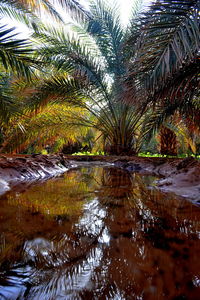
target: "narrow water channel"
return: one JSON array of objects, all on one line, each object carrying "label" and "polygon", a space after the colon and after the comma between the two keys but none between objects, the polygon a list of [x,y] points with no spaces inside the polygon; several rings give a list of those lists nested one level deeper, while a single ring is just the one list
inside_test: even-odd
[{"label": "narrow water channel", "polygon": [[200,208],[187,201],[171,195],[164,195],[151,186],[153,178],[135,174],[131,175],[125,171],[109,167],[82,167],[70,171],[58,178],[52,179],[42,184],[37,184],[28,188],[22,186],[0,198],[0,299],[13,300],[25,299],[29,300],[92,299],[108,299],[112,300],[131,299],[143,299],[154,300],[171,299],[175,300],[188,299],[200,299]]}]

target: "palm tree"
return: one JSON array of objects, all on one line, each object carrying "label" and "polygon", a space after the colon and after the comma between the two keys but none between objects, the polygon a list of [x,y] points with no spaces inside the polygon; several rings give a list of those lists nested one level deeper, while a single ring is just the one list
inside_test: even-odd
[{"label": "palm tree", "polygon": [[[197,154],[198,150],[198,138],[200,130],[200,110],[198,104],[196,106],[196,99],[194,99],[190,102],[186,103],[184,102],[181,107],[178,100],[171,102],[166,100],[160,103],[154,104],[153,109],[154,110],[150,109],[145,115],[143,126],[143,136],[151,139],[153,135],[159,133],[160,148],[159,148],[161,153],[167,155],[176,155],[177,151],[183,150],[187,153],[189,149],[193,154]],[[197,98],[197,102],[199,101]]]},{"label": "palm tree", "polygon": [[146,91],[150,101],[163,100],[167,98],[174,102],[177,98],[181,102],[191,98],[197,93],[199,68],[200,68],[199,59],[200,42],[199,15],[200,10],[199,6],[200,0],[181,0],[173,1],[159,0],[154,2],[141,20],[141,35],[138,41],[138,47],[137,56],[134,61],[135,67],[135,73],[129,74],[137,77],[139,81],[138,88]]},{"label": "palm tree", "polygon": [[[29,82],[35,78],[35,69],[41,69],[42,67],[41,61],[37,61],[34,57],[34,51],[36,46],[27,38],[19,38],[19,28],[11,27],[7,18],[13,19],[17,27],[17,22],[21,22],[26,25],[27,25],[30,30],[36,29],[43,24],[39,17],[40,16],[40,12],[45,11],[46,14],[50,13],[57,21],[64,21],[49,0],[40,0],[36,1],[30,0],[0,0],[0,117],[1,133],[2,137],[7,132],[9,120],[15,118],[15,117],[25,113],[24,107],[22,108],[17,98],[13,93],[13,85],[10,83],[17,78],[14,77],[22,78],[23,82],[28,80]],[[65,0],[67,1],[60,0],[59,2],[65,9],[70,11],[72,15],[80,17],[87,16],[87,14],[82,7],[74,0]],[[22,121],[20,118],[18,126]]]},{"label": "palm tree", "polygon": [[[159,0],[153,2],[149,10],[144,13],[141,19],[141,34],[137,42],[137,53],[129,65],[129,74],[126,80],[133,102],[139,104],[140,109],[144,106],[148,109],[153,106],[154,113],[151,118],[151,122],[155,120],[154,127],[158,128],[167,118],[174,115],[177,111],[185,118],[192,118],[194,123],[199,124],[199,113],[200,105],[198,96],[200,63],[200,20],[199,16],[200,10],[200,0],[181,0],[173,1]],[[170,136],[164,138],[170,140]],[[175,148],[176,141],[172,148]]]},{"label": "palm tree", "polygon": [[175,156],[177,155],[177,140],[176,135],[172,130],[167,127],[162,125],[161,129],[160,130],[160,154],[164,155],[168,155]]},{"label": "palm tree", "polygon": [[138,151],[140,144],[138,140],[139,130],[142,119],[143,112],[136,114],[135,108],[127,103],[126,94],[124,87],[123,80],[126,73],[126,66],[129,60],[130,52],[125,45],[125,43],[131,33],[130,28],[125,30],[120,23],[120,16],[117,7],[111,7],[103,1],[95,1],[90,3],[90,18],[86,18],[81,24],[72,25],[70,34],[64,26],[61,28],[51,28],[38,30],[36,35],[42,45],[39,49],[39,58],[47,67],[46,72],[50,71],[53,75],[39,83],[35,88],[31,98],[29,94],[29,101],[32,108],[38,108],[49,102],[64,101],[71,105],[80,107],[90,112],[93,117],[89,118],[83,118],[78,115],[74,115],[77,124],[94,128],[100,132],[99,138],[103,140],[105,152],[112,154],[132,154]]}]

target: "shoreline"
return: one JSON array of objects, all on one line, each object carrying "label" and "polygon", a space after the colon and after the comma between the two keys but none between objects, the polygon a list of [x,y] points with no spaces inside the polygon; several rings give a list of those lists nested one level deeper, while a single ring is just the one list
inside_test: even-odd
[{"label": "shoreline", "polygon": [[185,198],[197,204],[200,204],[200,162],[193,158],[160,158],[154,157],[150,158],[146,157],[138,157],[134,156],[130,157],[126,156],[87,156],[83,155],[79,156],[65,155],[43,155],[39,154],[27,155],[8,155],[0,155],[0,195],[4,194],[18,184],[40,181],[59,175],[78,165],[83,162],[109,163],[118,168],[121,168],[131,173],[136,172],[141,174],[157,176],[156,185],[157,188],[164,192],[171,192],[177,195]]},{"label": "shoreline", "polygon": [[61,174],[67,171],[74,166],[61,155],[0,155],[0,195],[1,195],[10,190],[15,186],[19,184],[26,183],[32,183],[37,181],[41,181]]}]

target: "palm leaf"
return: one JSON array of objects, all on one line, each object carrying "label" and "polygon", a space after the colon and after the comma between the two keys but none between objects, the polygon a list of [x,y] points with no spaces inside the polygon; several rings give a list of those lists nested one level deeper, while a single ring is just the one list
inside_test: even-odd
[{"label": "palm leaf", "polygon": [[16,35],[17,35],[14,30],[16,29],[12,28],[5,28],[7,27],[3,25],[1,26],[0,27],[0,60],[2,64],[6,70],[11,70],[18,73],[20,75],[25,77],[29,79],[34,70],[31,68],[36,66],[36,62],[37,61],[30,57],[33,52],[33,49],[31,49],[31,44],[27,40],[17,39],[16,40]]},{"label": "palm leaf", "polygon": [[[39,14],[43,11],[50,14],[50,15],[58,20],[63,22],[62,18],[55,8],[53,4],[48,0],[35,0],[37,1],[29,0],[0,0],[1,8],[0,7],[0,12],[16,19],[20,21],[24,21],[24,19],[26,23],[30,23],[27,17],[31,18],[33,22],[33,19],[37,19],[35,13]],[[36,20],[39,21],[39,19]]]},{"label": "palm leaf", "polygon": [[19,115],[20,113],[20,107],[16,101],[16,99],[13,94],[10,85],[10,80],[9,76],[4,73],[1,73],[0,76],[0,119],[1,127],[5,126],[7,124],[11,117],[15,116],[15,117]]},{"label": "palm leaf", "polygon": [[12,2],[6,3],[6,1],[3,1],[3,2],[0,0],[0,14],[1,16],[10,18],[15,20],[18,22],[24,23],[26,25],[30,27],[32,27],[32,22],[37,23],[41,23],[37,17],[32,13],[28,10],[23,7],[20,6],[15,4],[16,5],[12,5]]},{"label": "palm leaf", "polygon": [[87,30],[96,40],[96,42],[100,49],[107,62],[108,68],[108,72],[112,73],[116,76],[120,76],[124,73],[123,56],[122,46],[124,35],[120,19],[119,7],[114,3],[112,3],[112,7],[108,5],[105,1],[97,1],[91,2],[90,8],[92,17],[89,22]]},{"label": "palm leaf", "polygon": [[75,76],[85,77],[95,88],[100,88],[106,98],[108,93],[107,88],[107,81],[105,76],[104,67],[104,61],[102,57],[100,57],[100,53],[97,47],[95,47],[95,43],[91,39],[85,31],[80,31],[80,28],[73,26],[73,29],[77,31],[73,35],[65,30],[60,30],[53,28],[48,28],[48,32],[44,33],[40,32],[36,35],[40,40],[44,46],[39,49],[39,58],[47,64],[51,63],[57,68],[64,71],[72,74],[75,73]]},{"label": "palm leaf", "polygon": [[[138,42],[137,57],[134,62],[135,69],[129,77],[133,76],[137,81],[136,90],[145,89],[155,100],[154,93],[160,92],[162,98],[166,97],[166,93],[162,93],[163,89],[166,91],[165,87],[171,85],[175,92],[177,87],[177,81],[189,79],[191,74],[189,70],[193,69],[192,85],[194,84],[193,77],[197,77],[199,72],[199,66],[198,62],[200,46],[199,15],[199,0],[194,0],[188,1],[184,0],[170,1],[160,0],[153,3],[150,10],[146,12],[141,20],[143,28],[143,32]],[[172,92],[172,88],[167,95],[168,96]],[[176,82],[173,83],[175,78]]]},{"label": "palm leaf", "polygon": [[[73,0],[58,0],[57,2],[65,9],[70,13],[70,15],[76,19],[81,20],[89,19],[90,17],[90,12],[86,10],[83,6],[84,5],[81,5],[79,1]],[[55,0],[54,2],[56,2]]]},{"label": "palm leaf", "polygon": [[84,102],[84,94],[82,90],[83,85],[79,81],[69,77],[70,76],[64,76],[60,77],[52,77],[51,79],[42,81],[37,87],[37,85],[26,94],[26,87],[24,92],[25,96],[25,104],[30,111],[39,109],[49,103],[57,102],[61,103],[62,102],[76,106],[81,106],[81,103]]},{"label": "palm leaf", "polygon": [[60,144],[60,148],[69,141],[75,141],[81,136],[86,134],[88,130],[85,126],[81,126],[80,120],[76,123],[74,116],[86,117],[87,112],[82,109],[76,108],[71,108],[65,105],[55,104],[46,106],[43,110],[34,115],[29,117],[28,115],[23,116],[19,119],[13,119],[10,121],[10,125],[5,133],[7,136],[7,138],[2,149],[3,152],[21,151],[26,148],[30,145],[34,143],[38,149],[43,149],[46,144],[52,145],[56,143],[56,141],[63,141]]}]

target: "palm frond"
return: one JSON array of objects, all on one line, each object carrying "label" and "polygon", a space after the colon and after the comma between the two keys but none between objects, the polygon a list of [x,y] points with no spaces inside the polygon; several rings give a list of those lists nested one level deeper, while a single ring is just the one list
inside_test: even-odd
[{"label": "palm frond", "polygon": [[31,56],[32,52],[33,54],[33,49],[31,49],[31,43],[28,41],[24,39],[16,39],[17,33],[15,32],[15,28],[6,28],[6,26],[1,24],[0,29],[0,59],[1,63],[4,67],[7,70],[11,70],[18,73],[18,75],[25,77],[30,80],[31,75],[33,72],[33,67],[37,67],[37,62]]},{"label": "palm frond", "polygon": [[[70,13],[70,16],[74,17],[77,20],[82,21],[90,18],[90,12],[82,5],[81,5],[79,1],[73,0],[57,0],[57,1],[66,11]],[[54,2],[56,2],[55,0]]]},{"label": "palm frond", "polygon": [[49,103],[57,102],[61,103],[62,102],[76,106],[81,106],[81,104],[84,100],[84,92],[82,91],[83,85],[79,81],[69,77],[70,76],[64,76],[60,77],[52,77],[51,79],[42,81],[39,85],[37,85],[26,94],[26,88],[25,91],[25,104],[30,111],[39,109]]},{"label": "palm frond", "polygon": [[[48,0],[35,0],[37,1],[29,0],[0,0],[1,8],[0,7],[0,12],[4,15],[14,18],[20,21],[25,21],[27,25],[28,24],[29,24],[34,21],[35,25],[37,24],[36,20],[37,21],[41,23],[40,19],[36,16],[38,16],[45,12],[47,14],[49,13],[52,17],[59,21],[63,22],[63,20],[53,4]],[[29,19],[31,19],[31,22],[30,21]]]},{"label": "palm frond", "polygon": [[[102,126],[102,130],[106,130],[109,131],[109,128],[115,127],[113,122],[116,122],[115,116],[116,110],[112,107],[108,109],[107,106],[107,102],[103,102],[99,97],[97,100],[97,92],[93,98],[91,94],[95,92],[93,91],[91,92],[88,87],[89,83],[84,81],[80,78],[72,78],[68,76],[58,76],[50,78],[49,80],[43,80],[39,86],[35,85],[34,88],[28,87],[22,88],[19,86],[21,94],[24,94],[24,100],[22,100],[27,111],[31,111],[35,110],[37,112],[43,108],[49,103],[64,103],[73,107],[80,107],[85,110],[86,110],[98,120],[92,123],[90,119],[85,119],[80,116],[73,115],[75,125],[87,126],[92,127],[99,128],[100,122]],[[104,117],[101,123],[100,121],[101,117]],[[114,114],[110,109],[113,108]]]},{"label": "palm frond", "polygon": [[[147,96],[151,96],[155,99],[155,94],[160,92],[161,98],[165,98],[166,93],[168,97],[171,93],[176,93],[180,86],[177,82],[182,82],[181,90],[187,80],[192,81],[192,86],[197,86],[193,79],[198,77],[199,72],[199,68],[200,32],[199,28],[200,18],[199,16],[200,4],[199,0],[184,0],[170,1],[160,0],[152,3],[150,10],[146,12],[141,20],[143,32],[138,42],[137,56],[134,60],[133,65],[134,69],[130,76],[134,78],[136,85],[136,91],[144,90],[148,92]],[[171,86],[171,90],[167,92],[166,86]],[[192,68],[192,78],[190,71]],[[165,92],[161,95],[164,90]]]},{"label": "palm frond", "polygon": [[[131,14],[128,25],[127,25],[124,38],[123,46],[123,50],[125,53],[125,60],[127,65],[130,66],[130,60],[133,60],[133,57],[136,55],[137,43],[141,35],[141,27],[142,29],[141,22],[141,17],[143,6],[143,0],[134,0],[133,5],[131,10]],[[134,71],[134,67],[133,65],[133,69]]]},{"label": "palm frond", "polygon": [[56,68],[64,71],[70,73],[75,76],[80,76],[83,81],[84,76],[86,80],[95,87],[101,89],[105,97],[107,97],[108,92],[106,76],[105,75],[105,64],[104,60],[100,55],[100,53],[93,40],[89,37],[87,32],[81,31],[79,26],[73,26],[73,29],[77,31],[73,35],[65,30],[60,30],[53,28],[48,28],[48,32],[43,33],[41,32],[37,34],[44,46],[39,49],[39,58],[47,64],[51,63]]},{"label": "palm frond", "polygon": [[86,119],[87,112],[82,109],[78,108],[71,108],[65,105],[55,104],[46,106],[41,112],[39,112],[34,116],[30,117],[27,115],[23,116],[19,119],[14,119],[10,121],[10,126],[5,133],[7,136],[6,140],[1,151],[6,152],[21,151],[26,148],[30,145],[34,143],[37,148],[44,149],[45,145],[49,144],[50,145],[54,144],[57,140],[62,140],[62,143],[60,143],[60,148],[62,148],[63,144],[68,142],[69,140],[74,141],[79,137],[86,134],[88,130],[85,126],[81,126],[81,121],[77,125],[74,117],[75,115],[84,116],[84,114]]},{"label": "palm frond", "polygon": [[[194,132],[200,129],[199,125],[200,123],[200,109],[196,107],[194,103],[190,101],[180,102],[178,98],[177,100],[172,102],[167,99],[164,103],[155,105],[153,109],[154,110],[150,109],[146,112],[142,128],[143,135],[144,139],[147,135],[150,138],[160,129],[162,125],[172,120],[176,119],[175,123],[177,124],[183,122],[190,132]],[[177,120],[177,114],[180,117]],[[171,128],[167,124],[167,127]]]},{"label": "palm frond", "polygon": [[31,23],[33,22],[36,23],[40,22],[38,18],[32,13],[26,9],[18,5],[11,5],[12,1],[8,6],[7,2],[6,4],[0,0],[0,15],[6,17],[13,19],[26,25],[30,27],[32,27]]},{"label": "palm frond", "polygon": [[173,3],[170,1],[166,2],[161,0],[153,4],[150,11],[146,13],[143,26],[147,26],[144,30],[145,36],[140,49],[140,55],[139,60],[141,60],[143,64],[142,71],[148,73],[149,69],[151,73],[150,75],[152,82],[158,82],[165,81],[184,65],[190,64],[198,55],[200,44],[199,15],[199,6],[198,8],[199,1],[184,1],[180,0]]},{"label": "palm frond", "polygon": [[124,73],[123,58],[122,46],[124,34],[121,23],[119,11],[119,8],[116,3],[112,3],[112,7],[108,5],[105,1],[100,0],[91,2],[90,7],[92,17],[89,22],[87,30],[96,40],[96,42],[100,49],[103,55],[106,59],[108,67],[108,72],[112,74],[112,73],[116,76],[120,76]]},{"label": "palm frond", "polygon": [[1,127],[6,125],[10,119],[11,117],[18,116],[20,113],[20,107],[16,101],[16,100],[12,92],[11,86],[10,84],[10,80],[9,76],[4,73],[1,73],[0,76],[0,121]]}]

